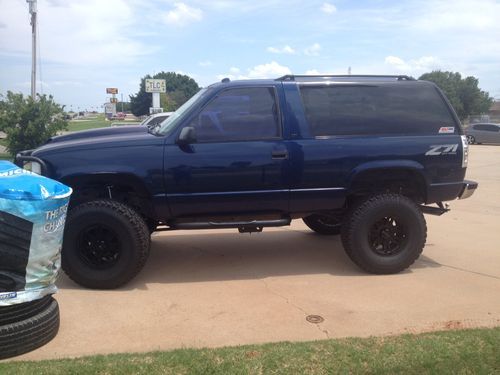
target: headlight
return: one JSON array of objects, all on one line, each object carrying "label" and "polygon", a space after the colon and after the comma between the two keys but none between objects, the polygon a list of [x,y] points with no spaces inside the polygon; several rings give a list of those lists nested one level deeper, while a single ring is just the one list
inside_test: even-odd
[{"label": "headlight", "polygon": [[26,170],[28,170],[34,173],[41,175],[42,171],[42,167],[41,164],[35,161],[31,161],[26,163],[25,163],[23,167]]}]

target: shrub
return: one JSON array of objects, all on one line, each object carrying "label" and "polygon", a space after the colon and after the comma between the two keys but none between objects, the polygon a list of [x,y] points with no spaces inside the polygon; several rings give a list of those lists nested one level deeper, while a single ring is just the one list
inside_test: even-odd
[{"label": "shrub", "polygon": [[66,129],[68,124],[64,117],[64,113],[63,106],[55,103],[52,96],[42,95],[37,95],[37,100],[33,100],[30,96],[24,97],[23,94],[10,92],[0,102],[0,130],[7,134],[6,144],[8,152],[12,155],[16,155],[19,151],[36,148],[44,143],[59,131]]}]

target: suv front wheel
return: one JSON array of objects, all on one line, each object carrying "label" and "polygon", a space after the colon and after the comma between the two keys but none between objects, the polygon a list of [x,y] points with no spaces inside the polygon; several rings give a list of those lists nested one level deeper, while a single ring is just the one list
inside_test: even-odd
[{"label": "suv front wheel", "polygon": [[148,227],[140,215],[132,209],[121,203],[110,200],[97,200],[80,204],[69,212],[65,230],[62,254],[62,268],[73,281],[85,287],[99,289],[109,289],[116,288],[128,282],[141,270],[145,263],[149,254],[150,240]]},{"label": "suv front wheel", "polygon": [[344,223],[341,235],[343,245],[347,254],[354,263],[367,272],[378,274],[388,274],[397,273],[409,267],[420,255],[425,244],[427,231],[425,219],[419,207],[411,200],[404,196],[396,194],[381,194],[370,198],[352,209]]}]

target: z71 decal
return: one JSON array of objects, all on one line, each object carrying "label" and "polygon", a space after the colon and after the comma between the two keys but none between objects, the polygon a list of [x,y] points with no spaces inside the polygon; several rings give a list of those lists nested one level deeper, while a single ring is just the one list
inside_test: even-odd
[{"label": "z71 decal", "polygon": [[444,145],[435,145],[431,146],[430,150],[425,153],[426,156],[448,155],[453,155],[457,153],[458,148],[459,144],[446,144]]}]

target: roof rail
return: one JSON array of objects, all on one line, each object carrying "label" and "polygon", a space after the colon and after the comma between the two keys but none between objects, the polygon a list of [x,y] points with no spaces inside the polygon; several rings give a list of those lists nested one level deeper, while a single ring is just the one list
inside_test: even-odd
[{"label": "roof rail", "polygon": [[416,79],[407,75],[330,75],[326,74],[324,75],[285,75],[276,79],[276,81],[306,81],[310,79],[319,78],[327,79],[328,78],[339,78],[343,79],[350,78],[356,79],[360,78],[365,79],[384,79],[402,81],[413,81]]}]

